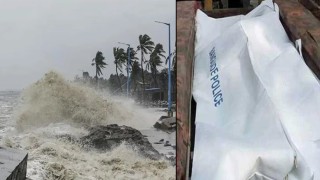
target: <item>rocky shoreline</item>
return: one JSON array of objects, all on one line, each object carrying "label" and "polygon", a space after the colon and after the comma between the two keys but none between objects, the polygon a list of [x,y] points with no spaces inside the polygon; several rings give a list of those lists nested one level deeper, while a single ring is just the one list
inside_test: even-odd
[{"label": "rocky shoreline", "polygon": [[[62,140],[66,140],[74,143],[79,144],[85,149],[89,150],[90,149],[95,149],[98,151],[110,151],[114,148],[118,147],[123,143],[128,147],[132,148],[135,151],[140,155],[144,157],[148,158],[152,160],[158,160],[162,158],[167,159],[173,165],[175,165],[175,156],[167,156],[158,152],[152,145],[147,138],[147,136],[143,135],[140,131],[131,127],[123,125],[124,126],[120,126],[116,124],[111,124],[109,125],[102,125],[96,126],[89,128],[89,134],[85,136],[78,138],[73,137],[70,135],[62,135],[57,138]],[[160,142],[154,142],[159,144],[163,143],[165,147],[166,146],[171,146],[170,142],[161,142],[165,140],[161,139]],[[172,147],[175,148],[175,146]]]}]

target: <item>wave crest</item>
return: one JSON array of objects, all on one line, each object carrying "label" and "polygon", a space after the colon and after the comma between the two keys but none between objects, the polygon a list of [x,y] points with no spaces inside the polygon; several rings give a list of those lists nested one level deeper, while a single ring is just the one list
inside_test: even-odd
[{"label": "wave crest", "polygon": [[22,96],[24,103],[18,115],[17,122],[18,128],[23,129],[36,126],[37,127],[63,121],[70,121],[75,123],[79,123],[87,125],[92,125],[106,123],[109,114],[113,113],[117,110],[110,103],[106,102],[91,89],[67,82],[62,76],[55,72],[52,71],[48,73],[41,79],[24,91]]}]

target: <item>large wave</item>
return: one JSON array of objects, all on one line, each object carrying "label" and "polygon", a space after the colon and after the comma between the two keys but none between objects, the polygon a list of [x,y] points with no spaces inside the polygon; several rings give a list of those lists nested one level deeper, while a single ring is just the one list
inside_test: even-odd
[{"label": "large wave", "polygon": [[114,123],[132,126],[139,129],[149,127],[152,125],[153,119],[159,118],[158,114],[149,111],[134,104],[131,100],[118,97],[109,96],[105,91],[105,98],[103,98],[94,90],[90,88],[66,81],[62,76],[55,72],[52,71],[48,73],[40,80],[25,90],[22,94],[23,103],[17,114],[17,126],[19,130],[23,130],[27,128],[32,128],[41,126],[45,126],[51,123],[64,122],[74,123],[83,126],[89,126]]}]

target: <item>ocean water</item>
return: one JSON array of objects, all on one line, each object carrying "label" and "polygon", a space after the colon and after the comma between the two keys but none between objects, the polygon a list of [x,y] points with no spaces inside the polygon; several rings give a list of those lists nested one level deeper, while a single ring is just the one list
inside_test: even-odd
[{"label": "ocean water", "polygon": [[49,72],[39,81],[21,92],[11,91],[4,91],[0,92],[0,146],[4,146],[28,151],[29,154],[27,172],[27,177],[34,180],[49,179],[69,180],[74,179],[84,180],[109,179],[130,179],[171,180],[175,179],[175,167],[168,161],[164,158],[160,160],[151,160],[143,157],[124,144],[110,151],[103,152],[99,152],[93,149],[85,150],[79,144],[63,140],[57,137],[63,135],[71,135],[75,137],[80,137],[88,134],[87,127],[98,125],[117,124],[131,126],[141,131],[149,140],[159,152],[171,156],[175,156],[175,149],[169,146],[165,147],[160,144],[153,144],[161,139],[168,140],[171,144],[175,145],[175,133],[170,134],[160,131],[155,130],[152,126],[159,117],[165,114],[157,109],[138,107],[134,101],[121,97],[112,96],[105,92],[97,92],[91,89],[67,82],[63,77],[58,74],[53,72]]}]

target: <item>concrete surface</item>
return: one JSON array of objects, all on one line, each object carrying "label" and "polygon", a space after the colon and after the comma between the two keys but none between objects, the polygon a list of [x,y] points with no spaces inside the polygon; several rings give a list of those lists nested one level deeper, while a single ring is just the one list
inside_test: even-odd
[{"label": "concrete surface", "polygon": [[0,180],[25,180],[26,178],[27,166],[27,162],[28,156],[27,152],[22,151],[13,149],[0,147]]}]

